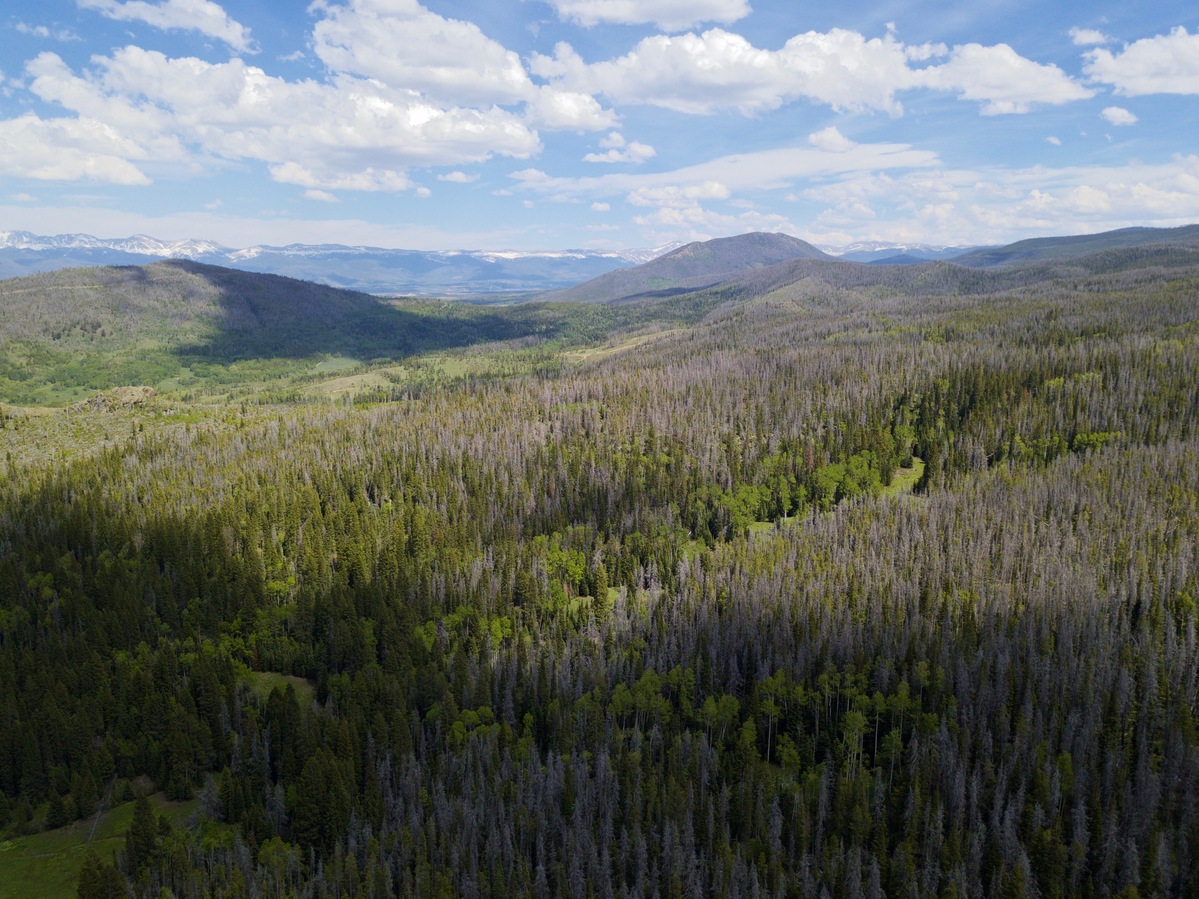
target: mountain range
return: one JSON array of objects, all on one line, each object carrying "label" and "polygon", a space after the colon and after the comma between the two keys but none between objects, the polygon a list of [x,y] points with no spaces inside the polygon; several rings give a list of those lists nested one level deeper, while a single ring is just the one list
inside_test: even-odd
[{"label": "mountain range", "polygon": [[997,247],[978,248],[860,242],[841,247],[817,246],[781,233],[761,233],[650,248],[606,251],[582,249],[539,252],[501,251],[431,251],[331,244],[229,248],[207,240],[168,241],[145,235],[106,240],[85,234],[39,235],[21,231],[0,231],[0,278],[12,278],[70,268],[121,265],[143,265],[166,259],[179,259],[255,273],[281,275],[335,287],[383,296],[528,298],[598,302],[702,288],[760,269],[795,260],[841,261],[889,266],[948,261],[971,268],[999,268],[1066,260],[1100,252],[1155,246],[1199,245],[1199,224],[1170,229],[1131,228],[1097,234],[1039,238]]},{"label": "mountain range", "polygon": [[235,250],[207,240],[170,241],[142,235],[119,239],[102,239],[86,234],[66,234],[47,237],[20,231],[0,232],[0,278],[18,277],[66,268],[111,265],[142,265],[165,259],[182,259],[257,273],[285,275],[337,287],[381,295],[446,296],[524,294],[571,286],[617,268],[638,266],[675,246],[616,251],[568,250],[549,252],[487,251],[427,251],[329,244],[321,245],[254,246]]},{"label": "mountain range", "polygon": [[[373,294],[452,297],[523,294],[567,289],[609,272],[632,268],[680,248],[678,243],[649,248],[605,251],[584,249],[538,252],[461,250],[457,251],[431,251],[331,244],[272,246],[263,245],[233,249],[208,240],[171,241],[143,235],[107,240],[86,234],[39,235],[22,231],[0,231],[0,278],[18,277],[66,268],[105,265],[143,265],[171,257],[258,273],[277,274]],[[971,248],[872,243],[809,249],[844,259],[862,262],[922,261],[950,258]]]},{"label": "mountain range", "polygon": [[831,255],[804,241],[779,233],[757,233],[688,244],[635,267],[606,273],[576,286],[543,294],[540,299],[574,302],[617,303],[659,299],[712,287],[730,298],[760,297],[801,282],[833,290],[856,289],[871,286],[918,293],[933,290],[970,293],[982,287],[991,291],[1005,284],[1011,287],[1061,277],[1157,265],[1192,265],[1199,261],[1199,225],[1170,229],[1135,228],[1095,235],[1045,238],[964,253],[949,260],[924,260],[907,253],[866,264]]},{"label": "mountain range", "polygon": [[[573,287],[531,296],[543,302],[482,303],[390,298],[306,280],[180,259],[161,259],[146,265],[71,267],[0,283],[0,401],[29,405],[78,402],[101,390],[124,385],[144,385],[167,391],[219,389],[231,376],[226,367],[236,366],[242,381],[278,382],[283,371],[289,390],[297,390],[326,369],[397,364],[412,356],[487,343],[532,341],[582,347],[617,332],[667,324],[686,326],[730,316],[877,303],[881,297],[993,296],[1050,282],[1078,284],[1098,278],[1190,278],[1199,268],[1199,225],[1173,229],[1135,229],[1085,237],[1048,238],[942,261],[913,264],[869,264],[836,258],[803,241],[779,233],[755,233],[688,244],[631,267],[602,273]],[[320,251],[306,258],[316,267],[331,255]]]}]

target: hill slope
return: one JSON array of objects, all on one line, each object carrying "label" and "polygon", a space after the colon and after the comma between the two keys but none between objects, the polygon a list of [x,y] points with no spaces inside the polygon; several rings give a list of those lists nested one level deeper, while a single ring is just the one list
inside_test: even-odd
[{"label": "hill slope", "polygon": [[1199,248],[1199,225],[1190,225],[1172,229],[1130,228],[1096,234],[1029,239],[1005,246],[981,249],[954,258],[953,263],[971,267],[1003,267],[1027,263],[1074,259],[1078,257],[1111,250],[1158,246],[1173,246]]},{"label": "hill slope", "polygon": [[832,259],[810,244],[787,235],[774,233],[750,233],[733,237],[690,243],[634,268],[609,272],[575,287],[542,295],[542,299],[572,302],[614,302],[648,294],[661,294],[697,289],[729,281],[749,271],[796,259]]},{"label": "hill slope", "polygon": [[377,359],[398,360],[416,353],[539,334],[553,335],[556,322],[546,320],[543,307],[520,306],[496,308],[445,302],[395,301],[280,276],[250,273],[173,259],[146,266],[70,269],[0,282],[0,402],[31,404],[71,402],[119,385],[142,384],[166,390],[247,381],[299,371],[331,355],[352,364]]}]

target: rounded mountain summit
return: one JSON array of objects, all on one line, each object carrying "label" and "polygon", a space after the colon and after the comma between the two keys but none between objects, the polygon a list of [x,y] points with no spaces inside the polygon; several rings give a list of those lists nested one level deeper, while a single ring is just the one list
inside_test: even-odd
[{"label": "rounded mountain summit", "polygon": [[660,296],[700,289],[726,281],[752,270],[799,259],[834,259],[805,241],[780,233],[755,232],[736,236],[689,243],[635,268],[611,271],[577,286],[540,295],[539,300],[575,302],[611,302],[650,295]]}]

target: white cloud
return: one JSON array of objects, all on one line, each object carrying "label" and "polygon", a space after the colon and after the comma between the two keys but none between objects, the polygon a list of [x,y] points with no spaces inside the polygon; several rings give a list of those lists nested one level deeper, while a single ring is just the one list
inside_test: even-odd
[{"label": "white cloud", "polygon": [[801,230],[784,216],[751,211],[738,214],[729,214],[710,210],[696,205],[688,208],[666,208],[633,218],[635,223],[651,231],[646,236],[655,243],[661,243],[671,240],[707,240],[714,237],[735,235],[750,232],[783,232],[793,234]]},{"label": "white cloud", "polygon": [[526,185],[541,184],[549,183],[552,180],[548,174],[541,170],[532,168],[520,170],[511,174],[511,178]]},{"label": "white cloud", "polygon": [[1110,43],[1111,39],[1098,30],[1081,28],[1078,27],[1070,29],[1069,34],[1074,45],[1079,46],[1084,46],[1101,45]]},{"label": "white cloud", "polygon": [[958,91],[962,99],[983,102],[983,115],[1026,113],[1034,103],[1060,104],[1091,97],[1095,92],[1073,81],[1056,66],[1040,64],[1022,57],[1005,43],[988,47],[973,43],[955,47],[946,63],[923,70],[921,79],[930,87]]},{"label": "white cloud", "polygon": [[178,162],[186,158],[187,154],[181,143],[170,134],[170,116],[152,104],[122,96],[113,88],[107,88],[88,79],[76,76],[56,54],[46,52],[38,55],[26,65],[26,74],[31,77],[30,91],[44,101],[57,104],[78,115],[78,120],[93,120],[119,132],[123,136],[122,155],[127,159],[145,160],[152,159],[158,162]]},{"label": "white cloud", "polygon": [[874,239],[908,239],[948,245],[987,243],[1049,233],[1077,234],[1135,225],[1166,227],[1191,223],[1199,217],[1199,156],[1186,156],[1156,165],[1135,164],[1105,167],[946,169],[848,177],[803,191],[806,199],[825,208],[814,217],[815,227],[827,229],[826,242]]},{"label": "white cloud", "polygon": [[126,159],[148,159],[192,165],[214,158],[264,161],[275,179],[313,189],[338,190],[401,190],[409,188],[405,167],[478,162],[497,154],[524,158],[540,150],[540,139],[516,115],[496,107],[484,110],[439,106],[418,96],[391,91],[374,81],[340,76],[325,84],[312,81],[287,82],[236,59],[216,65],[194,58],[171,59],[159,53],[128,46],[109,57],[93,57],[94,69],[81,76],[71,72],[55,54],[43,53],[28,65],[32,91],[43,100],[56,103],[84,118],[102,121],[125,137]]},{"label": "white cloud", "polygon": [[589,153],[584,156],[584,161],[598,163],[630,163],[639,164],[657,155],[653,147],[636,141],[629,143],[619,132],[613,132],[601,141],[601,146],[607,149],[607,153]]},{"label": "white cloud", "polygon": [[900,144],[854,144],[835,140],[827,130],[815,140],[838,148],[830,151],[816,146],[785,148],[718,158],[705,163],[659,173],[624,173],[585,178],[556,178],[534,168],[513,175],[519,189],[541,193],[557,199],[587,199],[606,204],[606,197],[622,196],[628,203],[651,210],[634,217],[634,223],[651,231],[653,240],[690,239],[739,233],[749,230],[797,230],[786,218],[770,212],[749,211],[733,214],[705,207],[714,200],[733,207],[747,207],[745,194],[782,188],[809,179],[825,179],[854,173],[853,177],[871,177],[869,173],[891,169],[905,170],[936,165],[936,155]]},{"label": "white cloud", "polygon": [[842,134],[835,126],[830,126],[820,131],[810,134],[808,140],[811,145],[824,151],[837,153],[851,150],[856,145]]},{"label": "white cloud", "polygon": [[593,211],[600,212],[608,212],[612,209],[610,203],[600,202],[593,202],[590,207]]},{"label": "white cloud", "polygon": [[1062,146],[1062,142],[1060,138],[1051,135],[1045,140],[1052,145],[1057,146]]},{"label": "white cloud", "polygon": [[624,57],[588,65],[565,42],[556,46],[554,58],[534,54],[529,66],[535,74],[558,81],[572,89],[601,94],[618,101],[656,105],[686,113],[709,114],[721,108],[736,108],[747,114],[775,108],[795,99],[806,98],[842,109],[873,109],[896,113],[902,111],[894,96],[896,90],[911,85],[914,80],[903,46],[890,36],[868,40],[854,32],[836,29],[826,34],[812,32],[792,37],[780,51],[758,50],[742,36],[720,29],[711,29],[699,35],[655,36],[644,39]]},{"label": "white cloud", "polygon": [[343,190],[372,191],[384,190],[393,191],[403,191],[413,186],[405,173],[393,170],[380,170],[370,167],[354,172],[338,172],[326,170],[311,170],[301,163],[285,162],[270,166],[271,175],[276,181],[311,188],[306,193],[309,197],[313,192],[324,193],[320,188],[329,188]]},{"label": "white cloud", "polygon": [[1109,214],[1112,209],[1112,203],[1111,196],[1104,190],[1098,189],[1089,185],[1081,185],[1075,188],[1063,192],[1059,198],[1063,208],[1074,214],[1088,216]]},{"label": "white cloud", "polygon": [[1085,73],[1095,81],[1112,85],[1118,95],[1135,96],[1160,93],[1190,95],[1199,94],[1199,32],[1190,35],[1181,25],[1167,34],[1139,40],[1115,53],[1101,48],[1086,53]]},{"label": "white cloud", "polygon": [[751,11],[747,0],[548,0],[562,19],[576,22],[587,27],[602,23],[629,24],[656,24],[665,31],[680,31],[704,22],[717,22],[728,24],[745,17]]},{"label": "white cloud", "polygon": [[450,173],[442,174],[437,176],[438,180],[453,183],[468,184],[477,181],[479,176],[476,174],[470,174],[460,171],[455,171]]},{"label": "white cloud", "polygon": [[78,35],[68,29],[60,29],[52,30],[45,26],[32,26],[24,22],[19,22],[14,25],[15,30],[19,33],[43,39],[51,39],[61,42],[73,42],[81,40]]},{"label": "white cloud", "polygon": [[631,204],[639,206],[652,206],[680,209],[694,207],[699,200],[720,200],[727,199],[731,193],[727,185],[714,181],[708,181],[699,184],[646,187],[635,190],[626,198]]},{"label": "white cloud", "polygon": [[333,194],[322,190],[310,189],[303,192],[306,198],[322,202],[331,203],[339,202],[338,198]]},{"label": "white cloud", "polygon": [[[714,28],[701,34],[659,35],[644,39],[625,56],[588,65],[567,43],[558,44],[552,57],[535,54],[530,60],[530,71],[568,89],[607,96],[614,101],[655,105],[690,114],[710,114],[721,109],[736,109],[750,115],[803,98],[841,110],[867,110],[903,114],[897,93],[918,88],[955,91],[964,99],[982,102],[984,114],[1027,112],[1036,103],[1058,104],[1091,97],[1095,92],[1073,81],[1056,66],[1040,64],[1020,56],[1008,45],[965,44],[950,51],[940,45],[904,45],[890,30],[884,37],[869,39],[854,31],[834,29],[826,33],[809,32],[792,37],[777,51],[758,49],[740,35]],[[947,61],[921,66],[916,65],[945,57]]]},{"label": "white cloud", "polygon": [[529,126],[553,130],[595,131],[612,128],[617,122],[614,112],[604,109],[591,93],[533,83],[518,55],[485,35],[474,23],[439,16],[412,0],[349,0],[344,5],[318,0],[310,9],[322,16],[313,29],[313,47],[319,58],[336,73],[374,80],[399,96],[418,95],[437,104],[480,108],[524,104],[524,117]]},{"label": "white cloud", "polygon": [[398,91],[412,91],[453,104],[510,104],[530,99],[536,91],[517,54],[484,35],[474,23],[441,17],[412,0],[350,0],[345,6],[318,0],[309,9],[324,15],[313,27],[313,46],[319,58],[334,71],[376,79]]},{"label": "white cloud", "polygon": [[526,105],[525,119],[532,125],[550,130],[598,131],[613,127],[617,120],[614,113],[605,109],[589,94],[541,86]]},{"label": "white cloud", "polygon": [[630,194],[645,198],[660,195],[668,199],[690,188],[693,193],[690,199],[699,199],[715,185],[734,194],[783,188],[804,180],[900,169],[926,168],[940,164],[936,154],[903,144],[854,144],[851,149],[832,152],[814,147],[788,147],[721,157],[699,164],[656,173],[618,173],[582,178],[554,177],[539,169],[526,169],[510,175],[521,189],[556,195],[597,197]]},{"label": "white cloud", "polygon": [[151,180],[130,160],[146,158],[143,150],[105,123],[90,118],[70,119],[44,119],[29,114],[0,122],[0,175],[54,181],[88,180],[119,185],[147,185]]},{"label": "white cloud", "polygon": [[1129,126],[1135,124],[1138,120],[1137,116],[1128,110],[1120,107],[1111,106],[1106,108],[1102,112],[1102,117],[1111,124],[1117,126]]},{"label": "white cloud", "polygon": [[140,21],[161,29],[193,30],[222,41],[239,52],[255,52],[255,45],[249,30],[229,17],[222,7],[210,0],[163,0],[159,3],[131,0],[124,2],[117,0],[76,0],[80,7],[97,11],[106,17],[121,21]]}]

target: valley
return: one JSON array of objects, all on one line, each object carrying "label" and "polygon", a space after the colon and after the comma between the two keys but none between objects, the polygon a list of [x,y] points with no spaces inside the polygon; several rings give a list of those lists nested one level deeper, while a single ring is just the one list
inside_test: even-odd
[{"label": "valley", "polygon": [[[1199,889],[1199,245],[1194,228],[1047,241],[957,262],[870,265],[832,258],[791,237],[752,235],[685,247],[529,303],[487,304],[387,298],[190,262],[57,271],[0,283],[0,884],[47,882],[58,896],[118,881],[129,895],[712,896],[1185,896]],[[82,835],[99,813],[102,842]]]}]

